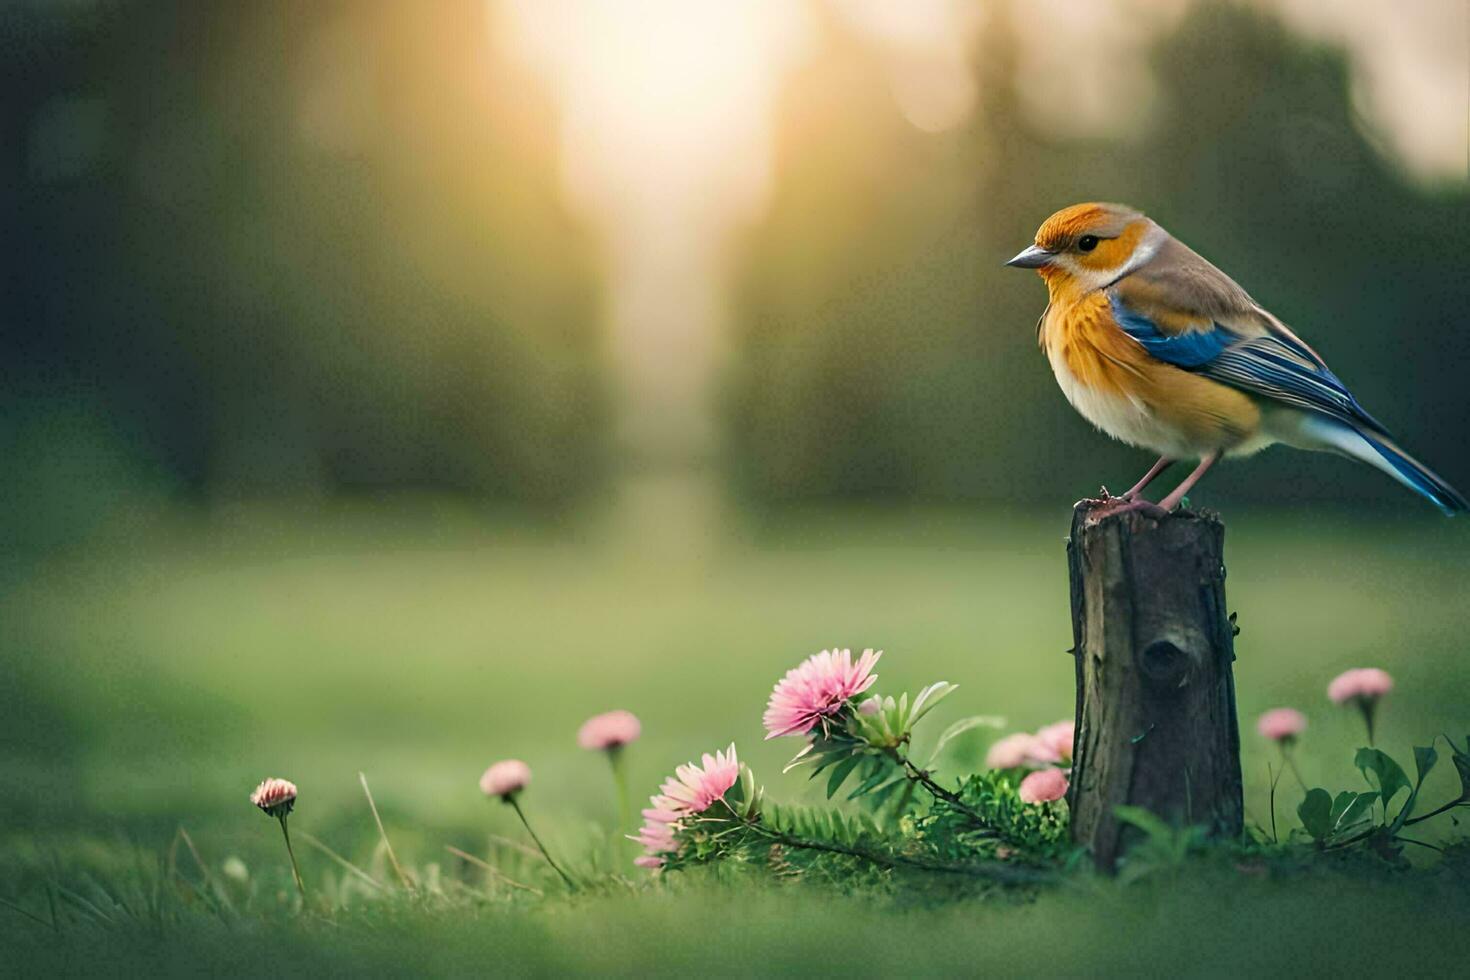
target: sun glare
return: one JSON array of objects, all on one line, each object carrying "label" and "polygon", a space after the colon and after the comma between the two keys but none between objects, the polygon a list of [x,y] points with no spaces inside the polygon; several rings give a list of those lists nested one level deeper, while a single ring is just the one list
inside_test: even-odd
[{"label": "sun glare", "polygon": [[741,213],[757,206],[769,166],[769,119],[772,99],[783,71],[802,47],[808,30],[802,6],[779,2],[732,3],[680,0],[632,0],[588,3],[575,0],[509,0],[504,9],[514,45],[545,73],[558,92],[562,108],[566,186],[577,204],[623,221],[645,222],[650,197],[665,205],[678,198],[703,198],[702,207]]},{"label": "sun glare", "polygon": [[595,221],[606,245],[610,292],[607,313],[610,343],[622,385],[623,437],[640,454],[701,453],[713,439],[707,395],[718,355],[723,311],[720,254],[732,230],[759,214],[771,184],[773,103],[784,75],[808,47],[811,29],[805,6],[780,0],[734,3],[711,0],[624,0],[604,3],[569,0],[511,0],[491,7],[492,22],[516,52],[537,67],[557,93],[561,114],[563,184],[572,206]]}]

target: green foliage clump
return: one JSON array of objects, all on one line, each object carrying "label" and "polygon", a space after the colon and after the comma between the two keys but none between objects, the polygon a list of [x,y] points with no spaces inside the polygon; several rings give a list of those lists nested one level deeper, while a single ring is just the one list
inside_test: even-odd
[{"label": "green foliage clump", "polygon": [[1075,851],[1069,839],[1067,813],[1062,806],[1028,804],[1022,801],[1018,792],[1019,781],[1015,770],[988,770],[969,775],[962,781],[958,795],[969,810],[982,815],[989,830],[978,829],[969,821],[969,814],[952,807],[940,807],[923,819],[922,825],[929,834],[939,840],[952,840],[975,846],[989,845],[992,851],[999,850],[1003,856],[1038,864],[1055,863]]},{"label": "green foliage clump", "polygon": [[[850,786],[838,807],[783,807],[767,802],[750,769],[742,763],[733,785],[700,812],[672,819],[672,850],[661,857],[664,872],[720,862],[743,865],[785,877],[816,875],[833,882],[882,881],[907,871],[1004,884],[1031,883],[1056,876],[1082,856],[1070,838],[1067,802],[1045,798],[1068,788],[1065,780],[1052,779],[1050,789],[1028,785],[1027,767],[1070,766],[1070,742],[1057,749],[1041,736],[1021,736],[1022,753],[993,752],[990,767],[946,785],[931,769],[957,735],[977,728],[999,727],[1000,720],[980,715],[956,721],[942,734],[923,766],[911,757],[914,728],[956,686],[939,681],[914,696],[847,698],[815,716],[802,748],[784,771],[806,767],[812,780],[823,779],[828,801]],[[1194,859],[1223,859],[1244,868],[1308,869],[1325,853],[1352,853],[1400,866],[1405,843],[1441,849],[1403,835],[1406,829],[1470,803],[1470,738],[1463,750],[1445,736],[1461,785],[1458,796],[1425,813],[1420,794],[1440,755],[1433,745],[1415,747],[1415,779],[1387,753],[1373,746],[1358,749],[1354,762],[1369,787],[1331,793],[1323,788],[1308,789],[1297,811],[1301,824],[1282,841],[1276,831],[1273,788],[1272,831],[1222,841],[1206,827],[1173,822],[1139,807],[1117,806],[1116,817],[1130,828],[1131,845],[1120,869],[1125,881],[1174,874]],[[1298,731],[1272,736],[1295,772],[1292,750]],[[1358,700],[1370,734],[1375,698]],[[808,705],[821,703],[819,695],[808,695]],[[811,675],[798,684],[815,685]],[[797,734],[777,726],[777,734]]]},{"label": "green foliage clump", "polygon": [[975,728],[998,725],[1000,720],[980,715],[953,723],[939,738],[924,767],[910,758],[914,727],[957,687],[942,681],[925,687],[914,697],[872,697],[858,704],[850,700],[819,720],[785,771],[807,767],[810,779],[824,779],[828,801],[849,785],[844,802],[857,803],[858,809],[780,806],[766,801],[748,766],[742,764],[734,784],[700,813],[684,816],[676,825],[677,849],[663,856],[665,872],[718,861],[760,868],[782,877],[817,875],[829,880],[874,881],[895,873],[919,872],[1006,883],[1035,881],[1069,849],[1063,803],[1025,804],[1018,795],[1019,770],[991,771],[969,776],[953,789],[941,783],[929,769],[956,737]]},{"label": "green foliage clump", "polygon": [[[1296,810],[1302,825],[1300,833],[1323,851],[1366,849],[1396,863],[1402,861],[1403,845],[1422,843],[1402,835],[1405,830],[1458,807],[1470,806],[1470,736],[1463,749],[1444,736],[1460,781],[1460,792],[1456,797],[1427,812],[1421,812],[1421,791],[1426,778],[1438,763],[1439,755],[1433,745],[1414,747],[1415,778],[1411,782],[1403,766],[1381,749],[1365,746],[1356,752],[1354,763],[1371,789],[1341,791],[1335,794],[1324,788],[1309,789]],[[1403,794],[1402,803],[1394,803]]]}]

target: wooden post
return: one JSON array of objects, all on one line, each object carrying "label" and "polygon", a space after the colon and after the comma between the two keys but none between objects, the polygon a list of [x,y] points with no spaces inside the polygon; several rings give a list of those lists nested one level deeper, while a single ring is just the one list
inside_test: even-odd
[{"label": "wooden post", "polygon": [[1159,520],[1134,512],[1095,519],[1092,505],[1085,501],[1075,509],[1068,549],[1076,674],[1076,744],[1069,801],[1072,839],[1088,848],[1098,866],[1107,871],[1138,832],[1117,820],[1115,806],[1139,806],[1178,826],[1203,825],[1221,838],[1240,835],[1243,819],[1238,730],[1232,671],[1234,625],[1227,613],[1224,588],[1223,525],[1215,516],[1182,511]]}]

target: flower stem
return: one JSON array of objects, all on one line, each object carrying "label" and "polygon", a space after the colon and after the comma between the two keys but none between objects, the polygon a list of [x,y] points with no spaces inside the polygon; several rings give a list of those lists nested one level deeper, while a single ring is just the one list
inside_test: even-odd
[{"label": "flower stem", "polygon": [[1273,774],[1268,762],[1268,775],[1270,779],[1268,800],[1270,808],[1271,831],[1273,844],[1279,842],[1276,819],[1275,800],[1276,789],[1280,779],[1280,769]]},{"label": "flower stem", "polygon": [[1042,876],[1016,869],[1004,869],[975,865],[952,864],[919,857],[884,853],[861,847],[807,839],[761,825],[757,819],[747,818],[744,822],[748,829],[774,843],[793,848],[811,850],[853,857],[887,868],[905,867],[944,873],[1013,880],[1037,880]]},{"label": "flower stem", "polygon": [[1358,705],[1365,721],[1366,726],[1368,743],[1370,747],[1374,746],[1374,727],[1376,698],[1364,697],[1358,697]]},{"label": "flower stem", "polygon": [[283,812],[279,818],[293,873],[293,877],[303,902],[307,901],[303,880],[299,870],[290,839],[287,821],[287,814]]},{"label": "flower stem", "polygon": [[959,795],[947,789],[934,780],[930,773],[917,767],[902,753],[895,748],[892,755],[903,767],[909,779],[921,785],[934,796],[970,817],[984,832],[984,836],[999,836],[988,819],[964,802]]},{"label": "flower stem", "polygon": [[571,891],[576,891],[576,886],[572,879],[558,866],[541,840],[531,827],[513,793],[508,795],[504,798],[514,809],[526,830],[547,862],[562,879]]},{"label": "flower stem", "polygon": [[1283,759],[1292,772],[1301,789],[1306,793],[1307,787],[1301,775],[1291,752],[1283,741],[1281,748]]},{"label": "flower stem", "polygon": [[1428,813],[1413,817],[1405,821],[1405,826],[1412,825],[1430,819],[1458,806],[1465,805],[1467,801],[1462,798],[1458,798],[1449,802],[1434,810]]},{"label": "flower stem", "polygon": [[629,796],[625,769],[622,758],[621,746],[616,746],[607,750],[608,757],[616,789],[618,830],[623,832],[631,827],[633,823],[629,804]]}]

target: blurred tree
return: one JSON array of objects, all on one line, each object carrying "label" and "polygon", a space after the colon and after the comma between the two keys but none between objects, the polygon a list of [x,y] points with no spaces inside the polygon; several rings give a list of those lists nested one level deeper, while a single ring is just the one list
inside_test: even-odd
[{"label": "blurred tree", "polygon": [[[1274,20],[1232,4],[1200,4],[1155,49],[1154,66],[1162,105],[1139,135],[1114,140],[1061,138],[1029,124],[1016,95],[1010,5],[994,4],[975,51],[981,103],[966,128],[930,136],[905,125],[859,41],[831,23],[832,45],[794,84],[783,110],[778,185],[770,217],[748,242],[737,310],[739,359],[727,384],[731,465],[738,486],[753,500],[883,495],[930,499],[1070,500],[1106,482],[1127,486],[1148,463],[1145,454],[1106,441],[1067,406],[1035,344],[1034,325],[1045,304],[1045,288],[1031,276],[1001,267],[1052,210],[1084,199],[1121,200],[1138,205],[1242,282],[1258,299],[1301,330],[1372,409],[1452,482],[1470,485],[1470,461],[1463,434],[1470,421],[1470,395],[1459,380],[1470,370],[1470,338],[1452,322],[1470,301],[1470,282],[1459,272],[1470,245],[1470,194],[1463,183],[1429,190],[1412,184],[1374,149],[1372,135],[1353,111],[1342,53],[1292,37]],[[1365,466],[1281,451],[1212,477],[1206,492],[1212,501],[1386,500],[1398,491]]]},{"label": "blurred tree", "polygon": [[47,474],[110,498],[128,476],[211,497],[382,487],[427,486],[541,503],[570,500],[600,478],[606,417],[591,248],[557,203],[556,135],[541,93],[495,49],[481,0],[419,6],[387,2],[9,4],[0,9],[3,161],[0,212],[8,235],[0,291],[0,407],[10,475],[31,474],[9,489],[44,508]]}]

